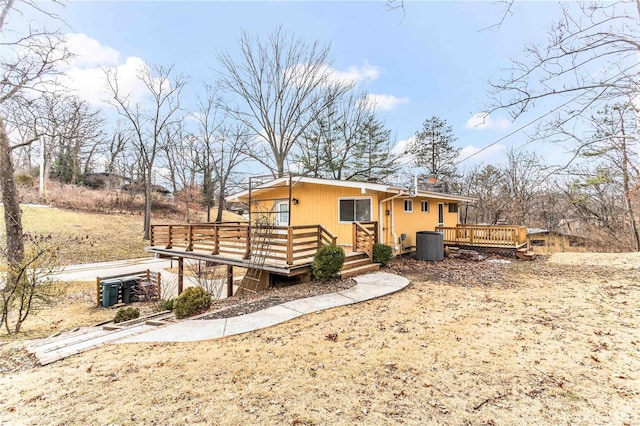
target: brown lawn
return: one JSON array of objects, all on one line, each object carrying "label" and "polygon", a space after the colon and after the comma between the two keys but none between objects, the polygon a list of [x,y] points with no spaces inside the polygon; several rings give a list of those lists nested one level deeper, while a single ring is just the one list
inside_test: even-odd
[{"label": "brown lawn", "polygon": [[132,344],[107,346],[50,365],[0,376],[0,424],[117,424],[121,425],[222,424],[320,425],[333,424],[638,424],[640,420],[640,274],[632,265],[640,265],[640,255],[630,255],[627,268],[599,254],[576,254],[576,264],[562,258],[504,265],[448,261],[438,267],[423,267],[413,261],[393,266],[414,280],[406,290],[380,299],[309,315],[275,327],[230,338],[187,344]]}]

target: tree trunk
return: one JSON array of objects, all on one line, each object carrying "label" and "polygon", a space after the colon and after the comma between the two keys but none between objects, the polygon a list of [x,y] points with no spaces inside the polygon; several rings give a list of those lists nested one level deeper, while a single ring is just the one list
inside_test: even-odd
[{"label": "tree trunk", "polygon": [[12,151],[3,118],[0,116],[0,184],[2,191],[2,199],[4,206],[4,215],[7,239],[7,259],[11,265],[21,265],[24,258],[24,250],[23,233],[18,195],[14,177],[14,170],[12,158]]},{"label": "tree trunk", "polygon": [[144,239],[149,241],[150,237],[151,216],[152,200],[152,171],[151,167],[148,167],[145,177],[145,201],[144,224]]},{"label": "tree trunk", "polygon": [[219,189],[218,206],[217,211],[216,222],[222,222],[223,214],[223,207],[224,197],[225,185],[221,185]]}]

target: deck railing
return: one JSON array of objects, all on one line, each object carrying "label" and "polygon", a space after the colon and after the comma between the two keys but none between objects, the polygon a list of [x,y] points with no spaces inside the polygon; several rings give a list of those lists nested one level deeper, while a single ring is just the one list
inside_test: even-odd
[{"label": "deck railing", "polygon": [[507,225],[503,226],[485,225],[458,225],[455,227],[436,227],[435,230],[443,233],[444,239],[444,244],[492,247],[520,247],[525,245],[527,241],[526,226],[511,226]]},{"label": "deck railing", "polygon": [[378,241],[377,228],[377,222],[353,222],[353,252],[362,252],[368,255],[371,260],[373,257],[373,245]]},{"label": "deck railing", "polygon": [[182,249],[189,252],[205,252],[210,255],[229,256],[239,256],[244,259],[249,259],[252,254],[258,251],[256,245],[268,238],[268,249],[260,248],[261,254],[267,259],[279,261],[285,261],[290,266],[302,259],[313,257],[318,248],[326,244],[335,244],[338,238],[321,225],[283,226],[275,226],[267,228],[254,228],[247,223],[239,222],[224,222],[222,223],[179,224],[151,225],[151,246],[167,249]]}]

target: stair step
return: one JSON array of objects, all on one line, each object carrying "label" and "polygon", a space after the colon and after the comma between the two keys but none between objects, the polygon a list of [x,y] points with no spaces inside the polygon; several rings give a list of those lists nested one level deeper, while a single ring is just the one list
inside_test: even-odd
[{"label": "stair step", "polygon": [[369,272],[378,270],[380,267],[380,263],[373,263],[369,264],[342,271],[340,275],[341,279],[347,278]]},{"label": "stair step", "polygon": [[527,249],[518,249],[516,252],[516,257],[517,257],[522,260],[531,260],[535,259],[536,255],[536,253]]},{"label": "stair step", "polygon": [[169,322],[161,320],[149,320],[144,323],[147,325],[158,326],[162,326],[168,324],[169,324]]},{"label": "stair step", "polygon": [[365,265],[371,264],[371,260],[367,257],[364,258],[346,261],[345,261],[342,269],[343,271],[356,268],[357,267]]}]

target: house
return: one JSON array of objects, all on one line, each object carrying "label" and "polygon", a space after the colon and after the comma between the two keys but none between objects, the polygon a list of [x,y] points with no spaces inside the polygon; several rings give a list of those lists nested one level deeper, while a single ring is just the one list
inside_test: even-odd
[{"label": "house", "polygon": [[377,236],[376,241],[391,246],[396,254],[415,248],[416,231],[433,231],[438,227],[455,227],[458,223],[458,209],[461,204],[473,202],[472,198],[412,188],[406,188],[376,183],[321,179],[302,176],[289,175],[279,178],[262,181],[252,177],[249,190],[228,196],[227,200],[233,202],[243,202],[248,205],[250,223],[255,223],[261,219],[278,226],[296,226],[312,224],[320,224],[337,237],[337,245],[353,247],[353,226],[355,222],[372,226]]},{"label": "house", "polygon": [[564,252],[582,252],[589,251],[591,241],[586,237],[563,232],[537,228],[527,228],[527,234],[530,246],[535,251],[541,253]]},{"label": "house", "polygon": [[151,245],[145,249],[159,256],[178,259],[179,279],[178,286],[181,290],[183,259],[190,259],[228,266],[229,295],[233,278],[233,267],[247,268],[242,288],[250,288],[245,281],[253,280],[252,291],[272,284],[276,281],[295,277],[299,280],[306,280],[310,277],[311,265],[316,252],[323,244],[337,244],[346,248],[347,258],[342,273],[343,278],[378,268],[373,262],[373,244],[382,243],[391,246],[396,255],[415,249],[415,239],[417,231],[434,231],[438,227],[456,228],[459,204],[473,202],[471,198],[375,183],[329,180],[293,175],[286,175],[279,178],[252,177],[249,182],[249,189],[227,197],[228,202],[243,203],[247,206],[248,222],[233,222],[190,224],[153,224],[151,230]]}]

